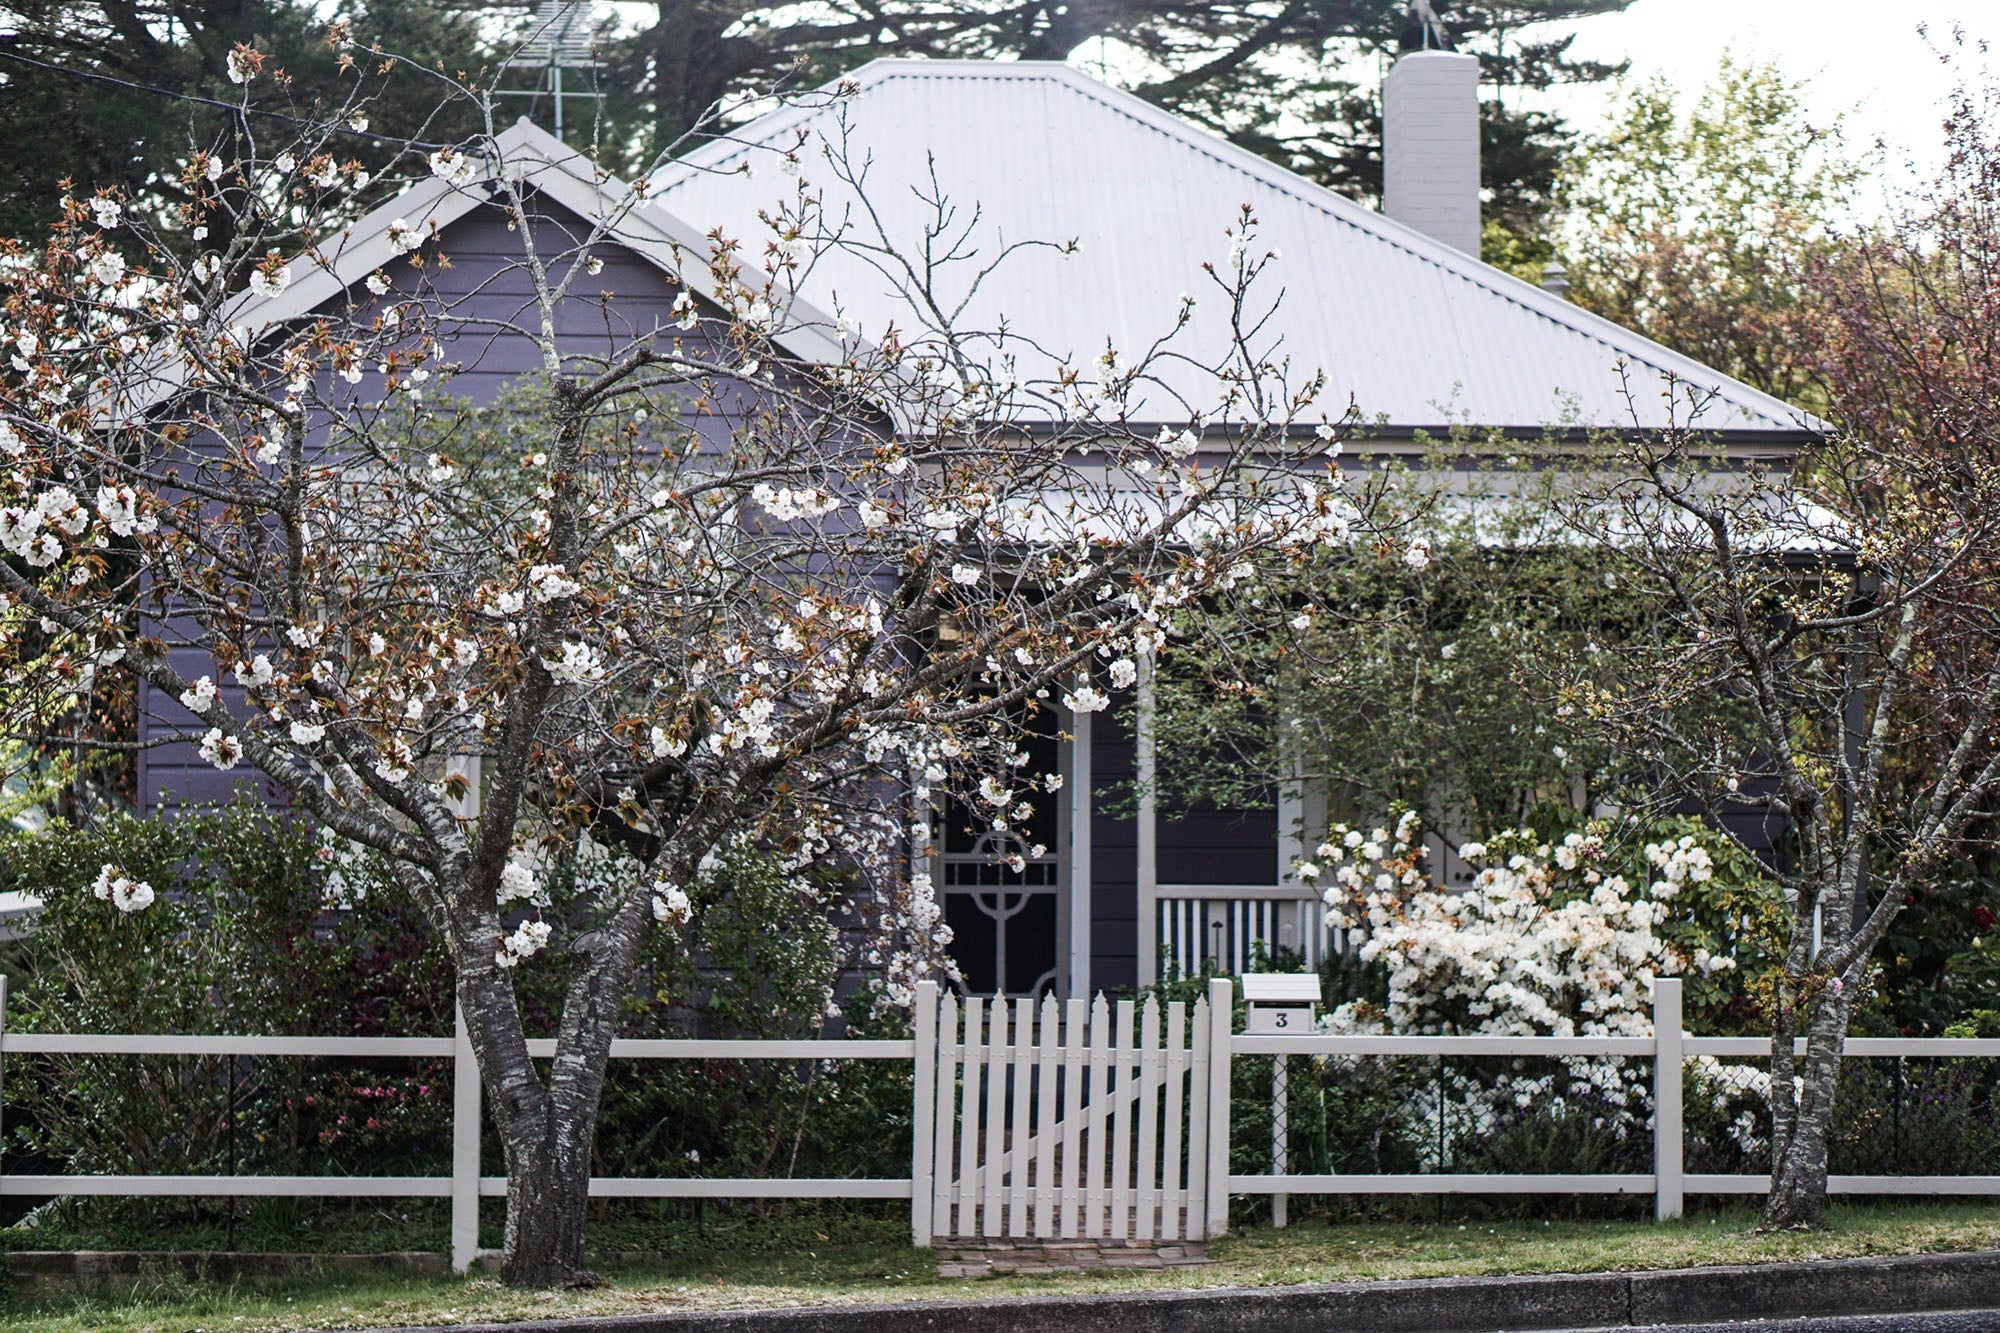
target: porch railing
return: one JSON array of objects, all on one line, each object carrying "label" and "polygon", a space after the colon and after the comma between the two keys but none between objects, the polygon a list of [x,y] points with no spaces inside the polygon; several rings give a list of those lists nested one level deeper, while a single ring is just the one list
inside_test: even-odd
[{"label": "porch railing", "polygon": [[1236,976],[1282,953],[1298,956],[1304,969],[1318,971],[1328,951],[1344,948],[1344,939],[1328,936],[1322,902],[1315,892],[1293,885],[1162,884],[1155,887],[1139,908],[1152,927],[1151,948],[1141,939],[1141,985],[1158,980],[1163,966],[1182,976],[1200,975],[1206,968]]}]

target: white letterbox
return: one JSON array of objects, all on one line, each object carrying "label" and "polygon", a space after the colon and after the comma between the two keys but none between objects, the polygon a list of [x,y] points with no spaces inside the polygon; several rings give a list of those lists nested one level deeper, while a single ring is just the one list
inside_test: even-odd
[{"label": "white letterbox", "polygon": [[1246,1010],[1246,1033],[1251,1034],[1305,1034],[1313,1031],[1316,1007],[1321,999],[1321,979],[1317,973],[1246,973],[1241,978]]}]

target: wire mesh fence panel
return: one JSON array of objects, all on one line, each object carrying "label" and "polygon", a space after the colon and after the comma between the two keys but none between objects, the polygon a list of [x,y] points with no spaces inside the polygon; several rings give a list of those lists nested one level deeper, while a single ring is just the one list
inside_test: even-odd
[{"label": "wire mesh fence panel", "polygon": [[1771,1112],[1769,1058],[1694,1055],[1683,1065],[1684,1159],[1688,1173],[1726,1175],[1768,1175],[1771,1165]]},{"label": "wire mesh fence panel", "polygon": [[1651,1062],[1615,1057],[1498,1057],[1447,1059],[1441,1072],[1439,1104],[1447,1110],[1439,1170],[1489,1174],[1644,1173],[1653,1169]]},{"label": "wire mesh fence panel", "polygon": [[[1622,1057],[1542,1057],[1297,1055],[1244,1059],[1234,1081],[1237,1171],[1255,1174],[1271,1171],[1282,1143],[1287,1173],[1356,1175],[1645,1173],[1652,1169],[1650,1062]],[[1275,1065],[1286,1061],[1285,1094],[1274,1102]]]},{"label": "wire mesh fence panel", "polygon": [[[29,1208],[54,1199],[89,1198],[147,1220],[225,1218],[234,1237],[238,1200],[255,1199],[267,1215],[289,1200],[293,1222],[327,1201],[399,1200],[399,1221],[412,1222],[411,1200],[432,1200],[423,1225],[448,1221],[452,1263],[463,1272],[477,1254],[480,1199],[505,1195],[504,1154],[480,1104],[478,1071],[465,1038],[0,1032],[6,1096],[0,1195]],[[906,1208],[914,1190],[913,1104],[920,1075],[913,1039],[812,1039],[794,1040],[632,1039],[613,1042],[590,1190],[605,1198],[869,1200]],[[533,1038],[529,1053],[545,1074],[555,1041]]]},{"label": "wire mesh fence panel", "polygon": [[9,1176],[33,1174],[192,1176],[428,1176],[448,1172],[452,1134],[452,1061],[433,1057],[355,1059],[303,1056],[30,1052],[6,1057],[3,1160]]},{"label": "wire mesh fence panel", "polygon": [[2000,1176],[2000,1123],[1996,1123],[1996,1092],[2000,1092],[2000,1058],[1961,1057],[1849,1056],[1842,1061],[1829,1147],[1829,1169],[1832,1174],[1879,1176]]},{"label": "wire mesh fence panel", "polygon": [[[602,1177],[655,1178],[876,1178],[908,1175],[912,1150],[912,1071],[908,1060],[772,1059],[613,1060],[607,1068],[594,1145],[592,1175]],[[488,1162],[499,1162],[497,1139],[488,1138]]]}]

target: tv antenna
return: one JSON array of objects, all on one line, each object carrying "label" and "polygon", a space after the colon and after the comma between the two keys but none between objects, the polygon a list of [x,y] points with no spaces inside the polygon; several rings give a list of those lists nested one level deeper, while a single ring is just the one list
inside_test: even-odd
[{"label": "tv antenna", "polygon": [[[564,134],[564,106],[567,98],[602,100],[603,94],[594,89],[594,75],[602,66],[595,53],[607,22],[597,19],[593,0],[543,0],[533,11],[530,35],[520,43],[502,68],[507,71],[535,71],[537,87],[495,90],[499,94],[551,99],[554,135],[560,140]],[[565,86],[565,72],[579,75],[575,88]]]}]

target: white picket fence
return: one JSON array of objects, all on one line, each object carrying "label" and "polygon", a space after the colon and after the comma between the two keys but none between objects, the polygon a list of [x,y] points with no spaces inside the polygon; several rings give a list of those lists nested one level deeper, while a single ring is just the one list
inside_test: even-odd
[{"label": "white picket fence", "polygon": [[[952,1237],[1197,1241],[1227,1231],[1230,1195],[1271,1195],[1278,1216],[1288,1195],[1650,1193],[1659,1218],[1678,1217],[1686,1194],[1758,1195],[1768,1187],[1764,1176],[1689,1174],[1683,1168],[1682,1065],[1688,1058],[1758,1059],[1770,1051],[1763,1039],[1689,1036],[1681,1027],[1681,982],[1664,978],[1655,985],[1655,1033],[1642,1037],[1357,1036],[1232,1033],[1233,983],[1218,977],[1195,1004],[1148,1002],[966,1001],[919,986],[911,1040],[618,1040],[611,1058],[650,1060],[892,1060],[913,1062],[913,1151],[910,1175],[890,1178],[593,1178],[593,1196],[639,1198],[909,1199],[914,1243]],[[1619,1174],[1239,1174],[1229,1171],[1231,1063],[1238,1058],[1344,1057],[1626,1058],[1652,1063],[1654,1172]],[[452,1262],[462,1272],[476,1257],[478,1200],[506,1194],[506,1177],[480,1174],[481,1091],[463,1023],[453,1038],[349,1038],[27,1033],[5,1031],[5,981],[0,977],[0,1079],[8,1056],[61,1054],[449,1059],[454,1081],[452,1170],[448,1176],[16,1175],[0,1171],[0,1195],[130,1195],[450,1198]],[[1833,1176],[1829,1188],[1840,1194],[2000,1196],[2000,1176]],[[2000,1058],[2000,1040],[1850,1038],[1844,1049],[1854,1057]],[[1286,1161],[1283,1117],[1273,1116],[1273,1161]],[[529,1042],[536,1058],[553,1056],[552,1040]]]}]

